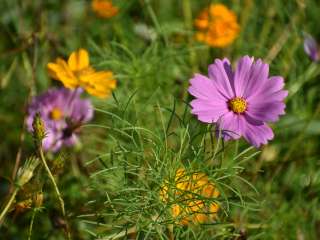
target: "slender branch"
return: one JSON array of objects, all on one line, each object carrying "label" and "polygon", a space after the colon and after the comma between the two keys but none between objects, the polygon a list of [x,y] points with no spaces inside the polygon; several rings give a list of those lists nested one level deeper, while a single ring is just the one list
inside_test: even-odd
[{"label": "slender branch", "polygon": [[192,10],[191,5],[191,1],[189,0],[183,0],[183,12],[185,28],[187,29],[188,33],[188,41],[189,59],[191,67],[193,72],[197,72],[198,70],[197,61],[196,57],[197,59],[196,53],[193,47],[194,36],[193,35],[192,31],[193,25]]},{"label": "slender branch", "polygon": [[33,210],[32,216],[29,228],[28,236],[28,240],[31,240],[33,225],[34,221],[37,210],[36,208],[34,209]]},{"label": "slender branch", "polygon": [[154,10],[151,5],[150,0],[144,0],[144,2],[146,5],[147,10],[150,15],[151,19],[153,22],[157,31],[162,37],[166,46],[168,46],[169,41],[168,41],[167,37],[163,31],[163,30],[160,24],[154,11]]},{"label": "slender branch", "polygon": [[47,164],[43,151],[41,145],[38,150],[39,152],[40,158],[50,179],[53,186],[56,194],[58,198],[60,205],[61,211],[64,218],[65,216],[65,214],[64,201],[61,195],[58,187],[54,178],[54,177],[51,172]]},{"label": "slender branch", "polygon": [[[64,201],[62,197],[60,192],[53,175],[52,174],[49,168],[45,158],[41,144],[38,147],[38,149],[41,161],[49,177],[54,188],[54,189],[59,201],[62,214],[63,217],[66,218],[64,203]],[[67,238],[70,239],[71,239],[71,235],[69,229],[69,227],[67,222],[66,220],[67,227],[66,225],[66,230]]]},{"label": "slender branch", "polygon": [[[32,43],[27,46],[33,46],[33,53],[32,70],[32,74],[31,81],[28,87],[28,96],[25,102],[23,114],[24,114],[23,124],[20,135],[19,140],[19,146],[18,151],[16,155],[15,163],[12,174],[12,183],[14,182],[16,177],[17,172],[21,161],[22,149],[22,145],[25,139],[25,132],[27,116],[27,107],[33,95],[34,95],[36,83],[35,70],[37,62],[37,56],[36,52],[37,46],[37,42],[36,33],[32,33],[31,38],[32,36]],[[9,193],[13,191],[13,184],[10,185]]]},{"label": "slender branch", "polygon": [[104,238],[98,239],[101,240],[113,240],[125,237],[126,236],[129,234],[131,234],[137,232],[137,228],[135,226],[131,228],[120,232],[121,233],[113,234]]},{"label": "slender branch", "polygon": [[10,199],[9,200],[6,205],[2,211],[0,215],[0,227],[1,225],[3,221],[2,221],[8,211],[14,200],[16,195],[19,190],[19,189],[17,186],[11,195]]},{"label": "slender branch", "polygon": [[25,124],[26,120],[25,122],[26,117],[25,116],[23,123],[22,129],[20,135],[19,141],[20,145],[19,143],[19,148],[16,156],[14,168],[12,174],[12,181],[14,181],[16,176],[16,174],[18,170],[18,168],[20,164],[22,149],[22,143],[24,142],[25,136]]},{"label": "slender branch", "polygon": [[169,224],[167,227],[169,232],[169,240],[174,240],[175,238],[174,237],[173,224]]},{"label": "slender branch", "polygon": [[[193,46],[194,37],[192,32],[193,24],[191,1],[189,0],[183,0],[182,10],[183,10],[184,21],[185,27],[188,33],[188,43],[189,61],[190,66],[192,70],[192,72],[198,72],[197,58],[197,54]],[[183,91],[182,95],[182,99],[185,99],[187,96],[187,91]],[[189,83],[188,81],[184,81],[183,86],[184,84],[183,89],[186,89]]]}]

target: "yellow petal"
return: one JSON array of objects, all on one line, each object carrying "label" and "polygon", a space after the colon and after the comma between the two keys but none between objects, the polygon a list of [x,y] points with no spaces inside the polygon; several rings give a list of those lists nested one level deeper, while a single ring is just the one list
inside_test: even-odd
[{"label": "yellow petal", "polygon": [[95,96],[101,98],[108,98],[106,97],[110,96],[111,92],[110,90],[102,91],[98,91],[94,88],[89,86],[88,87],[84,87],[84,88],[90,95]]},{"label": "yellow petal", "polygon": [[208,218],[207,214],[203,213],[195,213],[193,219],[194,223],[203,223],[207,222]]},{"label": "yellow petal", "polygon": [[80,84],[89,94],[102,98],[108,97],[111,93],[111,90],[115,89],[116,85],[116,81],[113,77],[113,73],[110,71],[101,71],[97,72],[88,72],[79,76],[80,80]]},{"label": "yellow petal", "polygon": [[212,203],[210,206],[210,213],[217,213],[219,209],[219,205],[215,203]]},{"label": "yellow petal", "polygon": [[179,205],[178,204],[174,204],[171,206],[171,210],[172,216],[175,220],[176,218],[176,221],[178,224],[187,225],[189,222],[187,214],[183,208]]},{"label": "yellow petal", "polygon": [[95,71],[91,72],[85,72],[79,76],[81,80],[82,81],[86,83],[97,84],[108,84],[110,80],[113,80],[113,73],[110,71]]},{"label": "yellow petal", "polygon": [[57,57],[56,62],[51,62],[47,64],[47,68],[49,76],[57,80],[59,80],[57,74],[59,72],[64,71],[63,68],[60,63],[64,61],[63,59],[59,58],[58,59]]},{"label": "yellow petal", "polygon": [[53,75],[54,79],[59,80],[61,81],[66,88],[74,88],[78,86],[78,80],[70,69],[68,65],[65,60],[59,58],[56,60],[56,64],[48,64],[48,66],[49,74]]},{"label": "yellow petal", "polygon": [[68,60],[68,64],[72,72],[73,71],[80,71],[88,67],[89,67],[89,56],[88,52],[84,49],[80,49],[77,51],[72,52]]},{"label": "yellow petal", "polygon": [[176,172],[175,181],[176,185],[176,189],[179,190],[188,191],[190,183],[189,178],[186,174],[186,172],[183,168],[179,168]]},{"label": "yellow petal", "polygon": [[118,11],[119,11],[118,7],[114,6],[113,7],[112,1],[104,0],[93,0],[91,6],[93,10],[99,17],[106,18],[110,18],[116,15],[117,15]]}]

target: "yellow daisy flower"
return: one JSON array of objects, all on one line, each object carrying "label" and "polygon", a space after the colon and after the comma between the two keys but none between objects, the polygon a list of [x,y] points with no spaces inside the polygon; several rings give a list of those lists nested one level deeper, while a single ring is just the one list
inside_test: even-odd
[{"label": "yellow daisy flower", "polygon": [[111,93],[112,90],[116,88],[116,81],[113,76],[113,71],[97,71],[92,67],[90,65],[89,60],[89,56],[88,52],[84,49],[80,49],[77,51],[72,52],[69,57],[67,62],[61,58],[57,58],[55,62],[50,62],[47,66],[49,75],[54,79],[61,81],[66,88],[74,89],[75,88],[80,87],[86,90],[90,94],[102,98],[108,97]]},{"label": "yellow daisy flower", "polygon": [[92,10],[100,17],[103,18],[110,18],[118,14],[119,9],[115,6],[112,3],[112,1],[106,0],[93,0],[91,3]]},{"label": "yellow daisy flower", "polygon": [[231,44],[235,40],[239,33],[240,27],[237,21],[237,17],[234,12],[229,9],[223,4],[211,4],[209,7],[203,10],[195,21],[195,25],[198,30],[196,34],[196,39],[209,45],[209,46],[222,48],[227,46]]},{"label": "yellow daisy flower", "polygon": [[169,185],[169,181],[165,181],[159,193],[160,199],[166,203],[174,202],[171,206],[171,212],[172,216],[178,223],[183,225],[187,225],[191,223],[204,223],[212,221],[216,219],[219,208],[218,204],[214,203],[205,203],[204,199],[209,198],[217,198],[220,194],[214,184],[210,182],[207,176],[203,173],[194,173],[188,176],[185,169],[181,168],[176,171],[174,182],[173,185]]}]

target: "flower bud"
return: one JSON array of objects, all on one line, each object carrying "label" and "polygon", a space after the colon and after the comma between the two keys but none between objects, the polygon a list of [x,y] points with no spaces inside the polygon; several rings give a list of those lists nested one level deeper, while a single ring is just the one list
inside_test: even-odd
[{"label": "flower bud", "polygon": [[37,166],[39,163],[39,162],[38,158],[34,157],[29,157],[31,158],[27,159],[24,165],[25,166],[20,167],[17,174],[17,179],[16,184],[20,187],[21,187],[31,180],[30,179],[34,176],[33,175],[34,171]]},{"label": "flower bud", "polygon": [[37,144],[41,144],[42,141],[45,136],[45,126],[43,120],[41,118],[39,113],[37,113],[34,118],[33,121],[32,125],[33,129],[33,136]]},{"label": "flower bud", "polygon": [[34,195],[33,200],[34,204],[36,208],[38,208],[42,206],[43,202],[44,196],[42,192],[38,192]]}]

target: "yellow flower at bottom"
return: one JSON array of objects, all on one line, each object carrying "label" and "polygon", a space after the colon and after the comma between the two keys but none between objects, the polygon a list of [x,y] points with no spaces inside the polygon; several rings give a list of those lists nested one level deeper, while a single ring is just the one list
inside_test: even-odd
[{"label": "yellow flower at bottom", "polygon": [[196,34],[196,39],[209,45],[213,47],[225,47],[233,42],[238,35],[240,30],[240,27],[237,21],[237,17],[234,12],[229,9],[223,4],[211,4],[209,7],[203,10],[195,21],[195,25],[198,30]]},{"label": "yellow flower at bottom", "polygon": [[176,171],[174,182],[169,186],[169,181],[165,181],[159,193],[160,199],[164,202],[169,204],[173,202],[171,206],[171,214],[177,223],[184,225],[187,225],[191,223],[202,223],[211,222],[216,219],[219,208],[218,204],[213,202],[208,203],[208,198],[217,198],[220,194],[214,184],[210,182],[207,176],[203,173],[194,173],[188,175],[184,169],[182,167]]},{"label": "yellow flower at bottom", "polygon": [[74,89],[75,88],[80,87],[86,90],[90,94],[97,97],[104,98],[110,95],[112,90],[116,88],[116,82],[111,71],[97,71],[90,66],[89,60],[89,56],[88,52],[84,49],[80,49],[77,51],[72,52],[69,57],[67,63],[63,58],[59,58],[54,62],[50,62],[47,66],[49,75],[54,79],[61,81],[66,88]]},{"label": "yellow flower at bottom", "polygon": [[106,0],[93,0],[91,4],[92,9],[99,17],[106,18],[110,18],[118,14],[119,9],[112,4],[112,1]]}]

